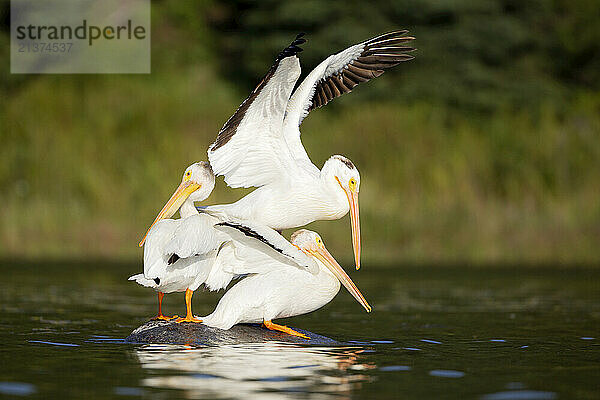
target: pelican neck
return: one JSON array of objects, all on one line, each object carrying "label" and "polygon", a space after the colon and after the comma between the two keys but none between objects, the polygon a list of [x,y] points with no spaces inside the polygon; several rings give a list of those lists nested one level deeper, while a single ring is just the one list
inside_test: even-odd
[{"label": "pelican neck", "polygon": [[181,218],[186,218],[193,215],[198,215],[199,213],[195,207],[194,203],[195,202],[188,198],[182,205],[180,208],[180,214]]}]

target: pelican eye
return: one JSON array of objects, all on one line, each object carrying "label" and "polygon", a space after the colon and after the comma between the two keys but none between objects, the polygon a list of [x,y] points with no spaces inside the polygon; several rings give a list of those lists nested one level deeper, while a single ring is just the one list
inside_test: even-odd
[{"label": "pelican eye", "polygon": [[318,246],[322,247],[323,245],[322,239],[320,237],[316,237],[316,239],[315,240]]},{"label": "pelican eye", "polygon": [[191,171],[187,171],[184,176],[185,181],[186,180],[189,180],[191,176]]},{"label": "pelican eye", "polygon": [[355,179],[353,178],[351,178],[348,183],[349,189],[353,192],[357,191],[356,190],[357,183]]}]

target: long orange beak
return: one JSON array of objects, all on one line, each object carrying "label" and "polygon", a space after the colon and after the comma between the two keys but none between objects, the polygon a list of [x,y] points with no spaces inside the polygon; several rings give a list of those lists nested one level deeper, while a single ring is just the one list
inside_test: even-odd
[{"label": "long orange beak", "polygon": [[201,187],[201,185],[188,180],[183,182],[182,182],[161,210],[154,221],[148,229],[144,237],[139,244],[139,248],[143,246],[150,230],[160,220],[171,217],[181,206],[190,195]]},{"label": "long orange beak", "polygon": [[350,206],[351,229],[352,231],[352,240],[355,260],[356,270],[360,269],[361,246],[360,235],[360,221],[359,217],[358,192],[350,192],[349,194],[347,193]]},{"label": "long orange beak", "polygon": [[358,196],[358,192],[354,192],[345,188],[344,187],[337,176],[335,178],[340,186],[344,191],[347,197],[349,203],[351,223],[352,236],[352,240],[355,260],[356,270],[360,269],[361,244],[360,241],[360,226],[359,213]]},{"label": "long orange beak", "polygon": [[346,288],[359,303],[364,307],[367,312],[371,312],[372,309],[360,291],[343,269],[329,252],[323,247],[319,247],[316,251],[313,250],[309,250],[310,254],[314,256],[322,262]]}]

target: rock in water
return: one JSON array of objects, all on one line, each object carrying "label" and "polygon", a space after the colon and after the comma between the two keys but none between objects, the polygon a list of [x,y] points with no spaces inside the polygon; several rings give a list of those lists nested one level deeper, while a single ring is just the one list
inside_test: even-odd
[{"label": "rock in water", "polygon": [[275,341],[302,344],[334,346],[343,344],[336,340],[297,328],[291,328],[311,338],[306,339],[281,332],[269,330],[258,324],[238,324],[227,330],[209,327],[200,323],[183,323],[179,324],[172,321],[161,321],[153,320],[147,322],[133,331],[125,340],[132,343],[207,345],[236,344],[245,343],[261,343],[269,341]]}]

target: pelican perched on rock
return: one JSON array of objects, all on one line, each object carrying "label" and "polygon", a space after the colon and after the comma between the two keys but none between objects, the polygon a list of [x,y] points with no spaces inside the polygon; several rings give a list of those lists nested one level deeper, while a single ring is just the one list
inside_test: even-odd
[{"label": "pelican perched on rock", "polygon": [[353,243],[356,268],[360,268],[360,232],[358,198],[361,177],[354,164],[344,156],[334,155],[328,159],[320,170],[312,163],[301,142],[299,126],[309,112],[350,91],[358,84],[379,76],[386,70],[414,57],[404,53],[414,50],[403,44],[415,38],[406,35],[407,31],[394,31],[376,37],[350,47],[343,51],[330,56],[318,65],[292,93],[301,71],[297,55],[302,49],[298,46],[305,42],[301,34],[280,54],[264,78],[221,129],[215,141],[208,149],[208,157],[216,175],[223,175],[226,183],[231,187],[258,187],[254,191],[233,204],[205,207],[206,212],[226,215],[244,220],[249,220],[279,230],[302,226],[317,220],[339,219],[350,211]]},{"label": "pelican perched on rock", "polygon": [[[313,259],[318,265],[317,274],[312,274],[288,262],[283,263],[274,258],[260,257],[248,258],[246,263],[253,264],[261,270],[261,274],[253,274],[244,278],[225,293],[212,313],[202,319],[206,325],[227,330],[237,323],[263,323],[268,329],[281,331],[292,335],[308,338],[303,334],[288,327],[273,323],[273,319],[290,317],[311,312],[320,308],[330,302],[340,290],[340,281],[363,307],[370,313],[371,308],[359,290],[341,267],[326,249],[320,236],[315,232],[302,229],[291,235],[291,243]],[[217,228],[225,231],[239,229],[242,235],[230,234],[234,241],[258,240],[258,245],[268,248],[271,242],[259,234],[229,223],[218,223]]]},{"label": "pelican perched on rock", "polygon": [[[238,223],[241,229],[247,229],[269,238],[270,247],[253,250],[254,241],[249,246],[238,240],[234,246],[228,233],[215,229],[214,225],[222,220],[205,213],[199,214],[193,202],[206,200],[214,188],[215,178],[210,165],[206,162],[198,162],[188,167],[184,173],[181,183],[159,213],[140,244],[144,246],[144,273],[135,275],[128,278],[141,285],[155,289],[158,293],[158,312],[157,319],[169,320],[176,317],[167,317],[162,314],[162,300],[165,293],[186,291],[185,299],[187,311],[185,318],[177,318],[175,322],[202,322],[192,314],[191,303],[193,293],[202,283],[210,290],[219,290],[226,287],[237,274],[259,273],[260,269],[255,265],[245,265],[246,259],[252,260],[254,253],[266,254],[285,263],[292,263],[298,267],[316,273],[317,268],[316,264],[272,229],[248,223]],[[180,213],[181,219],[169,219],[178,209]]]}]

